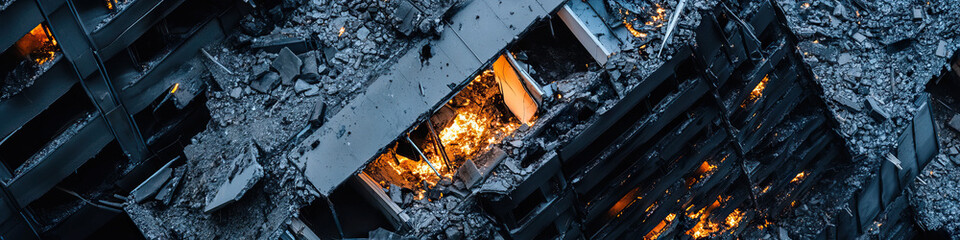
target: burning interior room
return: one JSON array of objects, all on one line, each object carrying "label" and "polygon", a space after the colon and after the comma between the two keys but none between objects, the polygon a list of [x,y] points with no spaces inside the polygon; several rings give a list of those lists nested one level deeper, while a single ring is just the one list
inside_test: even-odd
[{"label": "burning interior room", "polygon": [[0,128],[0,239],[518,239],[960,239],[960,100],[960,2],[887,0],[723,0],[202,0],[0,0]]}]

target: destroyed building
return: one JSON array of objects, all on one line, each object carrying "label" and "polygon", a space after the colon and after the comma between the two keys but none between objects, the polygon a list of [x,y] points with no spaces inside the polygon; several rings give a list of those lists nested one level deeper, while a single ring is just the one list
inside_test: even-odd
[{"label": "destroyed building", "polygon": [[0,141],[1,239],[345,239],[851,239],[960,238],[960,111],[960,13],[959,2],[750,0],[745,1],[577,0],[250,0],[175,1],[134,0],[0,0],[0,47]]}]

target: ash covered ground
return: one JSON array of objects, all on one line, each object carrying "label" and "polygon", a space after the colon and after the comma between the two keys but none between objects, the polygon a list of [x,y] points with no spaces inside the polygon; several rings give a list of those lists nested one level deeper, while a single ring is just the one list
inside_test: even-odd
[{"label": "ash covered ground", "polygon": [[[202,55],[185,65],[209,70],[205,76],[217,84],[207,94],[212,119],[205,130],[185,150],[187,161],[172,174],[180,186],[169,202],[153,201],[125,207],[148,238],[278,238],[282,225],[302,207],[314,200],[318,194],[305,182],[297,160],[308,145],[298,144],[310,130],[311,111],[322,101],[327,107],[327,117],[336,113],[400,55],[413,43],[433,36],[442,29],[441,18],[457,2],[452,0],[412,0],[417,7],[425,10],[423,23],[406,32],[398,26],[400,16],[393,16],[402,1],[356,0],[313,0],[300,2],[283,0],[278,10],[256,9],[227,40],[204,48],[210,56]],[[759,237],[782,236],[780,230],[801,238],[814,238],[845,207],[844,203],[861,184],[875,175],[884,155],[896,147],[895,140],[917,110],[927,80],[938,74],[947,57],[960,45],[960,1],[779,1],[794,32],[801,38],[800,48],[824,89],[825,98],[841,125],[840,131],[856,156],[853,166],[834,170],[836,177],[823,179],[804,201],[773,226],[759,233]],[[666,30],[665,26],[643,29],[648,36],[635,39],[634,48],[617,55],[605,68],[591,68],[588,72],[559,76],[554,89],[566,98],[553,100],[555,105],[570,104],[570,99],[589,98],[578,84],[589,84],[594,75],[607,71],[625,75],[615,82],[621,89],[606,87],[604,91],[622,92],[631,88],[668,59],[678,45],[691,42],[702,11],[712,9],[716,1],[691,1],[683,13],[678,28],[659,57],[657,53]],[[939,126],[942,154],[922,173],[915,192],[910,193],[919,224],[930,229],[946,229],[952,236],[960,236],[960,191],[954,191],[960,179],[960,157],[957,152],[960,134],[947,126]],[[407,237],[426,238],[468,237],[482,239],[499,238],[498,229],[464,196],[448,196],[438,201],[402,202],[415,225]],[[518,161],[524,153],[517,151],[527,144],[553,145],[567,140],[585,126],[570,125],[564,126],[542,126],[564,132],[555,139],[507,140],[497,146],[509,155],[480,191],[504,191],[538,166],[525,166]],[[204,214],[204,205],[212,199],[242,155],[252,155],[264,172],[242,199],[221,211]],[[292,38],[312,39],[332,48],[298,55],[295,60],[258,48],[276,39]],[[285,84],[281,66],[297,65],[297,74],[305,74],[308,58],[314,58],[316,78],[291,80]],[[943,103],[933,102],[939,112],[952,112],[959,104],[948,99]],[[662,1],[665,17],[675,10],[677,1]],[[617,99],[595,99],[600,113]],[[954,114],[939,114],[938,122],[947,122]],[[668,20],[662,16],[658,26]]]}]

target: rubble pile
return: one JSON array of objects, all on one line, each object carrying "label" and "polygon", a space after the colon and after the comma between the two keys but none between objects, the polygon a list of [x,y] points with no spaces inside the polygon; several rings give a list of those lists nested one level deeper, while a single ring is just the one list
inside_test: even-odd
[{"label": "rubble pile", "polygon": [[[837,177],[824,179],[810,197],[811,201],[802,202],[792,216],[780,224],[793,235],[807,238],[815,236],[836,212],[844,211],[845,201],[866,180],[874,176],[883,156],[896,147],[896,138],[924,100],[924,84],[933,76],[937,75],[949,52],[953,52],[958,43],[960,9],[956,8],[957,1],[900,1],[892,0],[870,1],[853,0],[845,1],[810,1],[778,0],[787,16],[790,26],[801,42],[799,48],[824,90],[824,97],[841,125],[839,131],[847,140],[853,153],[857,155],[852,169],[836,169]],[[950,212],[938,212],[925,215],[935,218]]]},{"label": "rubble pile", "polygon": [[[179,182],[168,201],[148,201],[138,204],[129,204],[125,209],[141,229],[148,238],[171,236],[190,238],[278,238],[279,228],[318,194],[304,182],[297,160],[304,149],[289,149],[311,130],[310,120],[319,125],[324,117],[334,114],[374,76],[389,65],[390,57],[398,55],[409,42],[428,36],[414,34],[404,38],[394,26],[400,19],[393,17],[393,9],[403,1],[337,1],[315,0],[301,3],[291,0],[267,10],[257,8],[241,22],[240,31],[229,36],[227,40],[207,46],[199,57],[184,65],[209,70],[200,78],[209,79],[208,105],[212,117],[207,129],[193,138],[191,145],[185,147],[186,162],[174,168],[172,178]],[[243,169],[239,164],[248,164],[235,159],[252,148],[260,154],[255,163],[262,167],[262,177],[234,202],[224,206],[207,206],[236,174],[228,174],[228,169]],[[432,17],[436,22],[454,1],[426,1],[415,1],[425,13],[417,17]],[[296,43],[312,42],[314,49],[304,49],[282,44],[291,39]],[[322,115],[311,114],[317,106],[326,106]],[[424,27],[426,33],[434,28]]]},{"label": "rubble pile", "polygon": [[464,198],[452,195],[435,200],[424,199],[410,202],[403,212],[411,217],[410,223],[412,230],[403,234],[405,237],[417,239],[502,239],[496,227],[481,210],[472,198]]},{"label": "rubble pile", "polygon": [[0,80],[0,102],[14,96],[33,84],[39,75],[37,73],[41,71],[38,65],[31,61],[21,61],[17,66]]}]

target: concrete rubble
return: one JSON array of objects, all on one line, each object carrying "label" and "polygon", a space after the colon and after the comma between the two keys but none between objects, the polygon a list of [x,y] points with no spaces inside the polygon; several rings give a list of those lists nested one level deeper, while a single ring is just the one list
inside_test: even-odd
[{"label": "concrete rubble", "polygon": [[[204,48],[227,72],[208,66],[206,76],[216,81],[220,88],[207,92],[211,121],[185,148],[183,164],[164,168],[123,206],[147,238],[228,239],[277,239],[291,216],[300,216],[300,209],[324,197],[303,177],[304,153],[317,143],[300,143],[356,97],[406,51],[424,51],[415,44],[441,35],[446,24],[444,19],[462,0],[285,0],[273,9],[256,9],[242,20],[239,30],[223,41]],[[960,44],[960,2],[945,0],[926,3],[898,0],[877,0],[862,6],[859,0],[827,1],[778,0],[801,42],[798,47],[823,89],[823,96],[840,125],[839,132],[849,143],[856,160],[851,168],[830,170],[843,173],[822,180],[804,200],[773,227],[751,233],[758,237],[809,239],[815,237],[835,213],[845,210],[842,202],[877,172],[875,167],[896,144],[896,138],[919,107],[927,80],[939,73],[941,64]],[[568,119],[543,130],[555,132],[551,138],[525,139],[530,126],[524,125],[515,134],[490,147],[504,152],[494,165],[467,160],[455,178],[441,180],[418,201],[412,191],[393,185],[381,190],[410,218],[411,230],[398,232],[379,228],[369,233],[370,238],[409,239],[501,239],[501,229],[476,205],[476,194],[507,192],[544,163],[523,161],[537,148],[549,152],[587,127],[578,119]],[[677,45],[693,41],[701,12],[714,8],[716,1],[690,0],[660,58],[656,57],[666,31],[664,16],[638,28],[646,37],[636,39],[619,54],[613,55],[605,66],[590,65],[583,71],[543,68],[551,63],[532,64],[531,76],[556,81],[544,88],[549,113],[568,105],[602,114],[678,51]],[[919,222],[929,229],[946,229],[956,237],[960,232],[960,191],[939,191],[960,185],[960,114],[937,117],[945,124],[939,134],[943,149],[952,149],[938,155],[939,162],[922,174],[923,183],[912,194]],[[670,16],[679,1],[653,1],[663,8],[661,15]],[[642,9],[638,1],[609,1],[628,9]],[[602,93],[588,92],[586,86],[603,81]]]},{"label": "concrete rubble", "polygon": [[[956,8],[957,1],[935,1],[919,2],[888,0],[872,1],[812,1],[778,0],[787,16],[792,28],[807,45],[819,45],[833,50],[825,53],[818,49],[809,51],[805,61],[810,65],[824,90],[825,98],[834,99],[833,113],[840,122],[840,131],[846,138],[858,159],[850,169],[837,169],[841,174],[831,179],[824,179],[810,197],[813,201],[806,201],[781,224],[790,234],[804,239],[813,237],[816,232],[829,222],[830,212],[844,211],[844,203],[827,199],[849,199],[853,191],[862,187],[862,183],[876,175],[878,164],[888,152],[896,147],[896,137],[909,122],[925,97],[924,88],[927,81],[938,74],[949,53],[957,50],[960,34],[960,9]],[[918,210],[922,219],[932,219],[944,225],[948,222],[941,219],[958,219],[949,211]],[[927,185],[920,185],[920,189],[956,182],[956,178],[931,178],[924,175]],[[960,225],[950,223],[951,235],[960,234]],[[922,189],[912,194],[924,199],[929,199]],[[921,205],[933,207],[932,200],[921,200]],[[944,166],[956,173],[958,165]],[[937,206],[960,206],[955,203]],[[832,51],[840,54],[834,59]],[[945,149],[952,144],[941,144]]]}]

